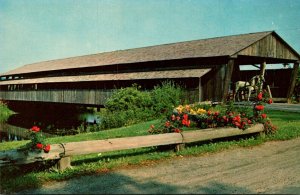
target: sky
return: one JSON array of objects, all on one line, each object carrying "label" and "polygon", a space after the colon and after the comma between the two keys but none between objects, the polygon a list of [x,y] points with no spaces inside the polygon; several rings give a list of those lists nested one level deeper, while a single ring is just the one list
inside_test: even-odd
[{"label": "sky", "polygon": [[27,64],[44,61],[125,49],[200,39],[273,30],[300,54],[300,0],[0,0],[0,74]]}]

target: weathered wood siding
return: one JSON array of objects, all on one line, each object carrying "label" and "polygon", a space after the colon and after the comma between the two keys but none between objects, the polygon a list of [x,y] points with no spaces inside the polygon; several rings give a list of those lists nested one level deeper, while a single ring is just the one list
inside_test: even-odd
[{"label": "weathered wood siding", "polygon": [[46,102],[67,103],[81,104],[96,105],[104,105],[105,101],[112,95],[112,90],[105,90],[87,89],[83,90],[73,89],[53,89],[49,90],[35,90],[13,91],[0,91],[0,99],[8,100],[25,101],[35,101]]},{"label": "weathered wood siding", "polygon": [[291,49],[287,47],[285,43],[278,38],[276,37],[272,34],[270,34],[270,35],[257,42],[243,50],[238,53],[238,55],[254,56],[267,57],[282,59],[292,59],[297,60],[299,59],[296,55]]},{"label": "weathered wood siding", "polygon": [[[29,90],[19,91],[21,90],[15,91],[0,91],[0,99],[6,100],[17,101],[33,101],[43,102],[66,103],[78,104],[93,105],[104,105],[107,100],[112,94],[113,90],[86,89],[50,89],[48,90]],[[193,103],[199,100],[199,92],[198,88],[195,89],[191,89],[187,91],[184,95],[186,100],[190,103]]]}]

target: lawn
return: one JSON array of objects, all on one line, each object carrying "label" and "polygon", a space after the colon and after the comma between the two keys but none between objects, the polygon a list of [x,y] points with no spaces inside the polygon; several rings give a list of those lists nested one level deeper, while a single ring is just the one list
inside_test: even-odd
[{"label": "lawn", "polygon": [[[72,157],[72,164],[73,168],[60,172],[51,168],[45,170],[40,169],[52,163],[51,162],[44,165],[37,164],[37,163],[20,167],[11,167],[1,168],[1,193],[16,192],[25,189],[39,187],[45,182],[53,180],[63,180],[72,178],[77,176],[105,172],[117,168],[135,165],[139,165],[157,162],[169,158],[175,158],[179,155],[183,156],[200,155],[204,153],[215,152],[222,150],[239,147],[245,147],[257,145],[267,141],[282,140],[292,139],[300,136],[300,113],[295,113],[282,111],[266,110],[267,114],[278,128],[278,130],[275,134],[265,136],[255,135],[231,139],[224,139],[213,141],[187,145],[185,149],[179,152],[175,152],[172,150],[162,150],[157,147],[153,147],[120,151],[99,154],[81,155]],[[89,140],[145,135],[149,135],[147,131],[151,124],[158,124],[159,120],[155,120],[127,127],[113,129],[104,131],[67,136],[50,138],[46,139],[48,143],[62,143]],[[7,150],[17,148],[27,143],[29,141],[20,141],[16,142],[12,142],[0,143],[0,150]]]}]

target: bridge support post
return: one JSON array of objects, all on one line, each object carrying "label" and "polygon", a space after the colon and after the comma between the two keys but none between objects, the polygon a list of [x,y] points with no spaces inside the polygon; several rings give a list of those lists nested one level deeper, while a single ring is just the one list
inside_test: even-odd
[{"label": "bridge support post", "polygon": [[295,87],[297,78],[297,74],[299,69],[299,61],[298,61],[294,63],[294,65],[290,79],[289,86],[287,94],[287,101],[289,104],[292,103],[292,97]]},{"label": "bridge support post", "polygon": [[223,92],[222,96],[223,94],[222,100],[223,102],[227,102],[228,91],[230,87],[228,86],[230,85],[232,76],[233,70],[235,63],[235,58],[230,58],[227,64],[226,69],[223,88]]}]

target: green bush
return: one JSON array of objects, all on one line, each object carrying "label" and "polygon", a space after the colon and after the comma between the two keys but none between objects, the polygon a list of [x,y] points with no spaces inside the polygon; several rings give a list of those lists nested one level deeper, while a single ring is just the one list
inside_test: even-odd
[{"label": "green bush", "polygon": [[101,119],[100,129],[107,129],[131,125],[141,122],[148,121],[153,119],[158,118],[167,113],[173,110],[175,106],[179,104],[183,98],[183,92],[182,88],[178,85],[171,81],[166,81],[161,83],[161,85],[155,86],[154,89],[149,92],[147,91],[142,91],[140,86],[134,84],[130,87],[120,89],[115,91],[111,97],[107,101],[105,105],[106,110],[102,110],[99,114]]},{"label": "green bush", "polygon": [[176,84],[172,81],[164,81],[160,84],[162,85],[155,86],[153,90],[151,91],[151,95],[153,103],[153,107],[154,111],[158,114],[167,113],[171,113],[175,106],[176,106],[181,104],[184,98],[184,91],[182,87],[180,85]]},{"label": "green bush", "polygon": [[139,86],[135,84],[130,87],[124,88],[117,90],[113,94],[107,101],[105,106],[107,110],[111,111],[112,112],[117,112],[122,111],[133,110],[142,108],[146,108],[150,109],[152,105],[152,100],[149,92],[140,91],[140,86]]}]

